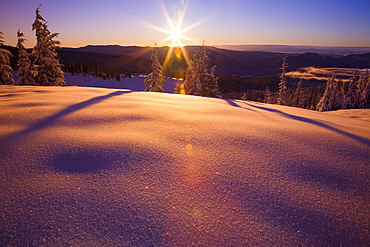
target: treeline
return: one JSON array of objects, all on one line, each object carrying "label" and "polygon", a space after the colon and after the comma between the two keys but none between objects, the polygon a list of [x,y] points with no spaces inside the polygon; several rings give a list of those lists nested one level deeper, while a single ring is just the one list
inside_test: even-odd
[{"label": "treeline", "polygon": [[[314,86],[308,87],[302,87],[302,81],[300,81],[296,87],[290,87],[286,89],[285,99],[285,103],[279,105],[284,105],[296,107],[305,109],[316,110],[316,107],[321,98],[325,88],[325,85]],[[275,104],[279,104],[279,91],[271,92],[269,88],[266,88],[263,92],[262,102],[266,103]]]},{"label": "treeline", "polygon": [[309,109],[321,111],[326,111],[344,109],[366,108],[370,106],[370,77],[367,69],[362,76],[358,70],[355,71],[351,79],[348,81],[337,80],[334,74],[330,77],[325,86],[325,90],[320,89],[320,85],[316,90],[315,87],[311,87],[311,90],[303,89],[302,86],[302,81],[300,81],[295,89],[288,90],[287,83],[286,70],[287,66],[286,57],[284,57],[282,67],[282,72],[280,76],[279,90],[277,94],[276,102],[272,94],[267,88],[265,92],[264,102],[269,103],[275,103],[281,105],[285,105]]},{"label": "treeline", "polygon": [[[114,79],[118,80],[116,81],[121,81],[121,74],[116,71],[117,70],[109,69],[103,69],[96,66],[90,65],[85,63],[69,62],[64,62],[64,65],[63,70],[72,74],[72,75],[83,74],[88,75],[92,75],[96,77],[99,77],[105,80]],[[131,78],[132,74],[133,73],[129,72],[128,72],[123,75]]]},{"label": "treeline", "polygon": [[[299,81],[296,87],[288,87],[286,72],[287,64],[287,57],[284,57],[282,65],[279,84],[276,83],[277,77],[271,77],[271,81],[257,82],[251,82],[252,78],[244,78],[228,76],[220,76],[222,85],[220,89],[224,90],[222,97],[246,100],[252,100],[266,103],[284,105],[307,109],[322,111],[326,111],[344,109],[351,109],[366,108],[370,107],[370,78],[368,70],[362,74],[357,69],[349,80],[336,79],[335,74],[330,77],[326,84],[322,85],[307,87],[303,87],[303,80]],[[226,83],[230,77],[232,79],[230,84]],[[261,87],[267,85],[263,91]],[[280,89],[275,91],[277,87]]]},{"label": "treeline", "polygon": [[[306,109],[321,111],[326,111],[344,109],[351,109],[370,108],[370,94],[369,75],[367,71],[362,75],[357,71],[349,81],[338,79],[332,74],[327,83],[318,86],[302,87],[302,80],[294,87],[287,87],[286,92],[285,101],[284,105]],[[265,90],[250,89],[245,92],[233,92],[221,94],[223,98],[249,100],[273,104],[278,104],[279,91],[271,91],[269,87],[266,87]]]},{"label": "treeline", "polygon": [[[297,87],[291,87],[287,88],[286,95],[287,99],[285,105],[297,107],[307,109],[316,110],[317,105],[320,100],[325,89],[325,83],[324,85],[305,87],[299,86],[301,88],[297,91],[298,85]],[[269,87],[267,87],[263,90],[259,89],[249,89],[243,92],[228,92],[222,94],[222,98],[235,99],[250,100],[255,101],[272,104],[277,104],[278,96],[278,91],[271,91]],[[277,87],[277,84],[275,80],[274,87]]]},{"label": "treeline", "polygon": [[336,79],[334,75],[330,77],[326,85],[324,93],[317,106],[317,110],[322,111],[326,111],[344,109],[353,109],[366,108],[370,107],[370,78],[368,70],[363,74],[360,74],[358,70],[356,70],[351,78],[348,82],[344,82]]},{"label": "treeline", "polygon": [[228,75],[217,75],[219,79],[218,80],[219,89],[222,97],[232,99],[241,99],[241,97],[245,95],[248,100],[262,101],[264,97],[264,89],[268,88],[272,91],[277,91],[278,89],[277,80],[278,82],[278,76],[252,76],[244,77]]}]

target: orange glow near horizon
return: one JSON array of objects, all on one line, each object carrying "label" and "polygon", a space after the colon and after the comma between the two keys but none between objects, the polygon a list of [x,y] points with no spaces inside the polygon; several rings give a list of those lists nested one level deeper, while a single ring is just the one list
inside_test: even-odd
[{"label": "orange glow near horizon", "polygon": [[[178,10],[178,15],[175,19],[171,19],[166,6],[162,0],[159,0],[161,13],[165,19],[169,29],[166,29],[147,22],[143,20],[132,17],[135,21],[150,29],[167,34],[169,36],[158,42],[156,42],[159,46],[164,45],[169,47],[165,60],[162,67],[165,70],[170,60],[174,51],[177,59],[181,59],[181,55],[185,60],[188,65],[190,59],[183,43],[183,40],[194,43],[198,43],[196,41],[184,35],[184,33],[200,25],[208,20],[208,18],[201,19],[184,28],[182,27],[184,19],[190,1],[185,1],[184,5]],[[170,43],[167,41],[171,41]]]},{"label": "orange glow near horizon", "polygon": [[171,40],[171,44],[168,45],[169,49],[167,54],[163,65],[163,69],[166,69],[170,60],[172,54],[175,48],[175,54],[177,59],[181,59],[181,54],[188,65],[189,57],[183,44],[181,40],[186,40],[191,42],[195,41],[184,35],[185,32],[201,24],[203,22],[199,21],[186,28],[182,28],[183,21],[185,16],[189,1],[187,1],[182,9],[179,10],[179,16],[175,21],[171,20],[166,7],[162,1],[160,1],[161,5],[161,9],[162,13],[166,20],[166,21],[170,28],[169,30],[164,30],[164,33],[170,35],[159,43],[162,44],[167,41]]}]

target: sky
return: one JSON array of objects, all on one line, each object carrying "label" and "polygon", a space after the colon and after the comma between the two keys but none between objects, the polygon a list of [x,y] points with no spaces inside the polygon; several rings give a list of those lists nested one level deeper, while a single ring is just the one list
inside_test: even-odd
[{"label": "sky", "polygon": [[19,28],[25,35],[28,40],[25,46],[32,47],[35,43],[35,34],[31,31],[31,26],[35,19],[35,9],[41,5],[40,12],[49,25],[49,30],[53,33],[59,33],[58,39],[64,47],[79,47],[87,45],[128,45],[151,46],[155,44],[162,45],[172,44],[174,36],[169,37],[168,31],[178,28],[177,34],[182,44],[201,44],[204,40],[207,45],[231,45],[256,44],[334,46],[355,46],[370,47],[370,0],[364,0],[252,0],[107,0],[103,1],[97,0],[84,1],[80,0],[0,0],[0,29],[3,33],[5,44],[16,46],[16,33]]}]

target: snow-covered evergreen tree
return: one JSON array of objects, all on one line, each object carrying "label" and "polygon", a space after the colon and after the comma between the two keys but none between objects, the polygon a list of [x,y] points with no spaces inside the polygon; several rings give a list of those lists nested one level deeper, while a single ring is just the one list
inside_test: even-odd
[{"label": "snow-covered evergreen tree", "polygon": [[343,87],[343,83],[339,80],[334,80],[333,87],[333,89],[332,93],[333,103],[332,110],[338,110],[343,108],[343,100],[345,96]]},{"label": "snow-covered evergreen tree", "polygon": [[17,75],[19,79],[17,82],[18,85],[36,85],[36,83],[33,75],[30,69],[31,66],[30,55],[26,50],[24,43],[26,40],[23,33],[18,30],[17,34],[18,40],[17,46],[18,50],[19,59],[17,65],[18,69],[18,73]]},{"label": "snow-covered evergreen tree", "polygon": [[300,80],[297,85],[297,87],[293,95],[292,106],[296,107],[300,107],[303,105],[301,104],[303,95],[302,94],[302,80]]},{"label": "snow-covered evergreen tree", "polygon": [[369,72],[367,69],[366,72],[363,78],[364,84],[365,86],[362,93],[362,97],[365,103],[364,105],[364,109],[366,106],[366,108],[370,107],[370,77]]},{"label": "snow-covered evergreen tree", "polygon": [[285,76],[287,66],[287,62],[286,61],[287,57],[286,55],[283,59],[282,68],[281,67],[282,71],[280,77],[279,89],[277,101],[277,104],[282,105],[286,105],[286,99],[287,85],[286,74]]},{"label": "snow-covered evergreen tree", "polygon": [[151,58],[152,62],[152,71],[144,81],[145,85],[145,91],[158,92],[164,92],[164,91],[161,85],[165,83],[162,72],[162,67],[159,60],[159,56],[156,48],[154,48],[152,54]]},{"label": "snow-covered evergreen tree", "polygon": [[[12,53],[5,49],[2,49],[0,48],[0,84],[9,85],[14,85],[14,81],[13,77],[11,73],[12,69],[10,65],[9,66],[10,62],[9,56],[10,58],[11,54]],[[0,30],[0,47],[3,46],[4,44],[3,38],[3,34]]]},{"label": "snow-covered evergreen tree", "polygon": [[370,78],[369,74],[368,69],[367,69],[364,75],[360,77],[359,82],[359,102],[358,104],[359,108],[365,108],[370,107]]},{"label": "snow-covered evergreen tree", "polygon": [[199,85],[198,75],[197,71],[198,63],[198,59],[197,54],[193,54],[193,59],[188,62],[188,67],[185,72],[184,89],[186,94],[191,95],[200,95],[197,89],[197,86],[195,85]]},{"label": "snow-covered evergreen tree", "polygon": [[267,87],[266,86],[264,93],[264,98],[263,102],[266,103],[272,104],[274,103],[273,100],[272,94],[269,88]]},{"label": "snow-covered evergreen tree", "polygon": [[333,106],[333,89],[335,78],[334,74],[333,76],[332,76],[328,79],[324,93],[322,97],[317,105],[317,110],[322,112],[323,111],[328,111],[332,110]]},{"label": "snow-covered evergreen tree", "polygon": [[346,94],[344,103],[343,108],[346,109],[351,109],[356,108],[358,107],[359,95],[358,82],[359,84],[359,74],[358,70],[356,70],[353,75],[351,79],[349,81],[348,90]]},{"label": "snow-covered evergreen tree", "polygon": [[205,96],[212,97],[219,97],[218,76],[217,78],[215,74],[216,66],[213,66],[208,72],[208,68],[210,63],[210,59],[206,51],[206,48],[203,42],[202,50],[199,55],[194,54],[193,59],[188,63],[188,67],[185,73],[185,78],[184,85],[186,94]]},{"label": "snow-covered evergreen tree", "polygon": [[215,64],[210,70],[210,73],[206,75],[205,79],[204,88],[204,92],[205,96],[212,97],[220,97],[219,92],[218,82],[218,78],[215,74],[217,67]]},{"label": "snow-covered evergreen tree", "polygon": [[326,84],[326,88],[324,94],[317,105],[317,110],[320,111],[326,111],[342,109],[343,107],[344,90],[341,81],[336,80],[334,75],[332,76],[331,76]]},{"label": "snow-covered evergreen tree", "polygon": [[319,102],[317,101],[320,101],[321,97],[319,97],[320,94],[318,93],[319,89],[317,87],[313,86],[311,86],[311,87],[308,94],[309,95],[307,99],[307,108],[311,110],[318,110],[317,106]]},{"label": "snow-covered evergreen tree", "polygon": [[64,76],[63,72],[61,69],[62,65],[60,64],[58,59],[56,59],[57,55],[56,49],[59,48],[60,42],[55,40],[54,40],[58,35],[58,33],[51,33],[48,28],[47,22],[45,20],[40,14],[39,7],[36,10],[36,18],[32,26],[32,30],[35,30],[37,42],[33,49],[32,53],[34,57],[34,73],[37,84],[42,85],[65,85]]},{"label": "snow-covered evergreen tree", "polygon": [[213,66],[210,70],[210,72],[208,72],[208,68],[211,60],[210,59],[206,50],[206,47],[203,41],[203,44],[201,52],[199,57],[199,61],[198,68],[200,85],[198,87],[199,92],[201,96],[215,97],[219,97],[218,79],[219,78],[215,76],[215,71],[217,67],[218,66]]}]

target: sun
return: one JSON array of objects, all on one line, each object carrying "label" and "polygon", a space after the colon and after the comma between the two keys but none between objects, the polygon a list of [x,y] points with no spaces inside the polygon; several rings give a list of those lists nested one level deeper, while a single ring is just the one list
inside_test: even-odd
[{"label": "sun", "polygon": [[185,30],[182,30],[178,27],[177,27],[167,31],[165,32],[169,35],[168,40],[171,40],[171,42],[170,46],[179,46],[179,47],[183,46],[182,41],[182,39],[184,39],[188,38],[183,35],[184,31]]},{"label": "sun", "polygon": [[[190,0],[182,0],[180,5],[176,5],[176,4],[168,6],[165,5],[163,0],[158,0],[159,6],[163,16],[166,22],[164,24],[166,27],[156,25],[152,23],[143,20],[136,17],[131,16],[132,20],[134,20],[136,24],[139,23],[143,25],[144,27],[161,32],[168,35],[164,39],[160,41],[155,43],[159,45],[168,46],[169,48],[164,62],[162,67],[165,69],[167,66],[171,58],[173,51],[178,59],[184,59],[189,64],[190,59],[188,54],[186,50],[186,46],[189,42],[194,44],[199,42],[185,35],[185,33],[206,22],[212,16],[207,16],[197,21],[187,25],[186,26],[184,20],[189,4]],[[175,14],[170,15],[168,11],[169,6],[171,10],[176,9],[177,11],[170,12]]]},{"label": "sun", "polygon": [[[133,16],[130,16],[133,21],[137,24],[139,23],[146,28],[161,32],[168,35],[164,39],[160,41],[155,43],[159,45],[163,45],[173,47],[181,47],[185,46],[184,41],[186,44],[191,43],[193,44],[200,43],[196,40],[185,35],[185,33],[204,23],[209,20],[211,16],[206,16],[199,20],[186,25],[184,21],[185,17],[189,4],[190,0],[182,0],[180,4],[170,4],[166,6],[163,0],[158,0],[159,8],[165,20],[164,25],[160,26],[156,25],[151,22],[148,22]],[[172,10],[170,15],[168,11],[168,7]],[[168,27],[162,27],[166,25]],[[175,9],[177,11],[172,11]]]}]

